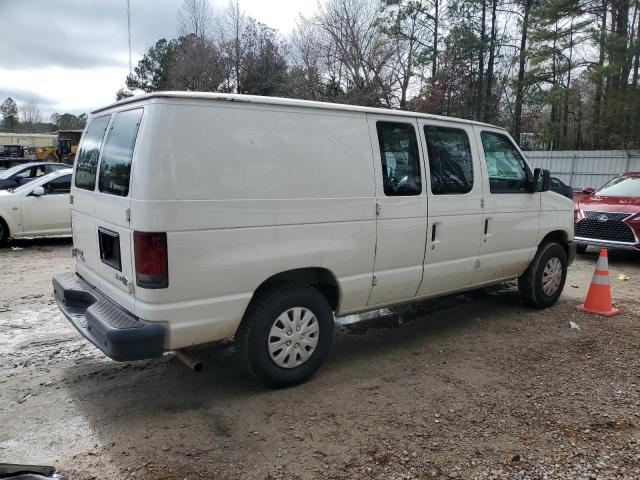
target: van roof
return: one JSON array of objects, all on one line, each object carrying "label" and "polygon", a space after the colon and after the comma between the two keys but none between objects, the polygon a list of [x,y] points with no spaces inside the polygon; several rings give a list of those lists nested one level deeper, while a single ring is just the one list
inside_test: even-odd
[{"label": "van roof", "polygon": [[124,99],[91,112],[95,114],[118,106],[158,98],[170,98],[236,102],[297,107],[316,108],[320,109],[391,115],[401,117],[423,118],[456,122],[501,128],[485,123],[452,117],[389,109],[323,102],[276,97],[235,94],[177,91],[161,91],[138,95]]}]

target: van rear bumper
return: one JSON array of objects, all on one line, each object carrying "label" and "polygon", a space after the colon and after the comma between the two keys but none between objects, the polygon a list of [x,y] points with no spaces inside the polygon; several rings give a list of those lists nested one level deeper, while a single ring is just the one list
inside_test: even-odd
[{"label": "van rear bumper", "polygon": [[80,333],[110,358],[117,361],[129,361],[160,357],[164,351],[167,328],[162,324],[142,321],[124,310],[74,273],[65,273],[56,276],[52,279],[56,302],[64,315]]}]

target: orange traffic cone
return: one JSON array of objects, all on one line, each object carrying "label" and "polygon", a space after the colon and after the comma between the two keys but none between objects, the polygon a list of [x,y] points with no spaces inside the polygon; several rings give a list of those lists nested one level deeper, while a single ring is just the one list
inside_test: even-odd
[{"label": "orange traffic cone", "polygon": [[602,315],[608,317],[614,316],[620,313],[619,309],[612,308],[610,286],[608,270],[608,256],[606,248],[601,248],[595,271],[584,303],[576,308],[580,311]]}]

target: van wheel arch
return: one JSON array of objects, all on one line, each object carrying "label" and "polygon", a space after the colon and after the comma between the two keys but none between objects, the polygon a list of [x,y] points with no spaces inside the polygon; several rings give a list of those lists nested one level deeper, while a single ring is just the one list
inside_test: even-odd
[{"label": "van wheel arch", "polygon": [[556,243],[562,246],[569,257],[569,245],[568,240],[569,236],[565,231],[559,230],[558,230],[547,233],[541,241],[538,248],[539,250],[545,243]]},{"label": "van wheel arch", "polygon": [[272,290],[287,284],[307,285],[315,288],[323,294],[334,312],[337,310],[340,302],[340,289],[338,281],[332,272],[326,268],[314,267],[294,269],[275,274],[263,281],[255,291],[249,304],[245,312],[249,310],[253,303]]}]

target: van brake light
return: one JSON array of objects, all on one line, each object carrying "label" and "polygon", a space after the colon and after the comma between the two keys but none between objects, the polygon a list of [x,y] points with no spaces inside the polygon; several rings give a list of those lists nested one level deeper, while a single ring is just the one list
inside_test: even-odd
[{"label": "van brake light", "polygon": [[156,233],[142,232],[133,232],[136,275],[136,283],[139,287],[152,289],[167,288],[168,282],[167,235],[163,232]]}]

